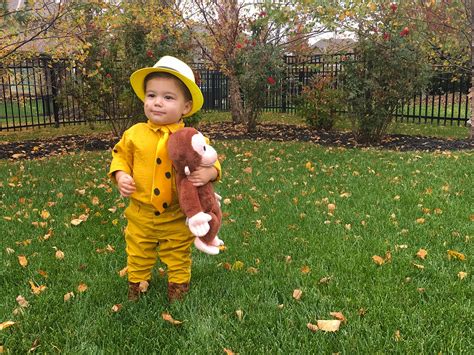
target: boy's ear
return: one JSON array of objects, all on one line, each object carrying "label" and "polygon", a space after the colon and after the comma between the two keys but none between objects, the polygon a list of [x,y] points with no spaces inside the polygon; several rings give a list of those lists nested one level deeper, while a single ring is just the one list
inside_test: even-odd
[{"label": "boy's ear", "polygon": [[186,115],[187,114],[191,111],[193,102],[194,101],[190,100],[185,103],[184,111],[183,111],[182,115]]}]

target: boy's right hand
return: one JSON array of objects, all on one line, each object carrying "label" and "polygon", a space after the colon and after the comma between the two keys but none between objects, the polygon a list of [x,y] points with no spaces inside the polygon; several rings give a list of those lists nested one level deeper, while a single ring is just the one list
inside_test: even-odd
[{"label": "boy's right hand", "polygon": [[135,191],[136,190],[135,183],[132,177],[128,174],[123,171],[116,171],[115,176],[120,194],[124,197],[128,197],[132,195]]}]

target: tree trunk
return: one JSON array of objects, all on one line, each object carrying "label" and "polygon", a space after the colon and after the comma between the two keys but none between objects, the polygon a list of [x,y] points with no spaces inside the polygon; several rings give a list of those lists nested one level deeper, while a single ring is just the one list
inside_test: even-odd
[{"label": "tree trunk", "polygon": [[232,75],[229,75],[229,84],[230,104],[231,114],[233,124],[237,124],[245,122],[245,118],[244,113],[242,98],[240,90],[240,86],[236,76]]}]

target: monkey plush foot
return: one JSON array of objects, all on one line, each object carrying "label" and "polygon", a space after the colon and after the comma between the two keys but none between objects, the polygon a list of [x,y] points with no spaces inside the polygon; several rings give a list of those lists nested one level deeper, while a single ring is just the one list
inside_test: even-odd
[{"label": "monkey plush foot", "polygon": [[207,254],[211,255],[215,255],[219,254],[220,250],[219,250],[218,246],[213,245],[209,245],[207,244],[199,238],[195,238],[194,243],[195,247],[199,250]]},{"label": "monkey plush foot", "polygon": [[217,236],[216,235],[214,239],[210,244],[213,246],[219,247],[220,246],[224,245],[224,241],[222,240]]}]

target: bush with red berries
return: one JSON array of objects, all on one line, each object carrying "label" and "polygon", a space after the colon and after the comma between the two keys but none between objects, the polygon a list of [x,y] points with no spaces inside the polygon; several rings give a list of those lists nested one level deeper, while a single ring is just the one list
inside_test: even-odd
[{"label": "bush with red berries", "polygon": [[382,139],[392,121],[397,107],[405,100],[409,99],[426,87],[430,70],[431,69],[419,41],[417,30],[413,25],[407,24],[399,13],[397,3],[388,4],[386,1],[381,3],[368,21],[360,21],[358,29],[358,38],[356,48],[356,58],[346,61],[342,78],[343,88],[348,105],[354,133],[358,142],[376,142]]}]

